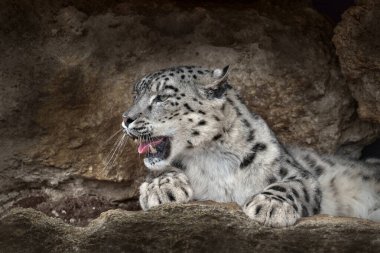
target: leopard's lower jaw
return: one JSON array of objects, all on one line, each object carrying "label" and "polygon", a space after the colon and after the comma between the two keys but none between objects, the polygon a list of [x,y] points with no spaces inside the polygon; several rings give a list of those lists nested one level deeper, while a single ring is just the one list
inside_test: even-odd
[{"label": "leopard's lower jaw", "polygon": [[169,166],[169,162],[167,160],[163,160],[159,158],[146,157],[143,161],[144,161],[144,164],[148,169],[153,170],[161,170],[168,166]]}]

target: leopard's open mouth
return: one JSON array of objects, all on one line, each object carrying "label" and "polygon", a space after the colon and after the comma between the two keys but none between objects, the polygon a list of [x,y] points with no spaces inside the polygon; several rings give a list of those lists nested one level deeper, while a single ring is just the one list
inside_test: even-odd
[{"label": "leopard's open mouth", "polygon": [[158,137],[153,137],[148,139],[150,140],[146,141],[143,141],[139,144],[138,149],[138,153],[141,154],[145,154],[146,158],[150,158],[148,159],[154,158],[162,160],[166,159],[170,154],[170,149],[171,145],[170,142],[170,138],[165,136],[160,136]]}]

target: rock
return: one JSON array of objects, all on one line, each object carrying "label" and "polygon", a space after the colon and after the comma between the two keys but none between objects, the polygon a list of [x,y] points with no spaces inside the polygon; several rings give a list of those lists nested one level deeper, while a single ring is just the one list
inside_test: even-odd
[{"label": "rock", "polygon": [[[56,18],[58,22],[65,32],[71,33],[75,35],[83,35],[85,30],[83,27],[83,23],[87,16],[85,13],[79,11],[75,8],[71,6],[70,6],[60,10]],[[53,29],[55,34],[57,33],[58,29]]]},{"label": "rock", "polygon": [[208,204],[165,205],[146,212],[139,211],[111,210],[103,213],[86,227],[76,227],[64,223],[58,219],[49,217],[40,212],[30,209],[14,209],[0,218],[0,252],[6,252],[146,252],[256,252],[271,253],[288,251],[299,252],[380,252],[380,224],[354,218],[319,216],[301,219],[295,226],[281,229],[274,229],[260,226],[251,220],[235,205]]},{"label": "rock", "polygon": [[380,78],[380,29],[377,22],[380,18],[380,2],[375,0],[359,0],[357,5],[350,8],[342,15],[342,20],[335,29],[335,33],[333,40],[336,47],[336,51],[344,74],[348,81],[349,87],[353,96],[358,103],[358,107],[357,111],[360,118],[364,120],[380,123],[380,86],[379,82]]}]

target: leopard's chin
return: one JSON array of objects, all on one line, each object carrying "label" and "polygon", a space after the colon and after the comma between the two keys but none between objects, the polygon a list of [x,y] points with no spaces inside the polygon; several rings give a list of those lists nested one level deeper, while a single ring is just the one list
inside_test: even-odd
[{"label": "leopard's chin", "polygon": [[162,170],[166,168],[170,165],[170,162],[167,160],[165,160],[157,158],[149,158],[145,157],[144,160],[144,164],[148,169],[153,170]]}]

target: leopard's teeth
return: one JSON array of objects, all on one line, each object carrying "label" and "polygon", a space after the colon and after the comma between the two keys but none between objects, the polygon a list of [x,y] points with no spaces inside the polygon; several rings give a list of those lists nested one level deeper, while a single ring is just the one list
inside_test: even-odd
[{"label": "leopard's teeth", "polygon": [[151,145],[149,145],[150,152],[153,154],[156,154],[157,152],[157,150]]},{"label": "leopard's teeth", "polygon": [[138,143],[138,140],[136,139],[133,140],[135,141],[133,142]]}]

